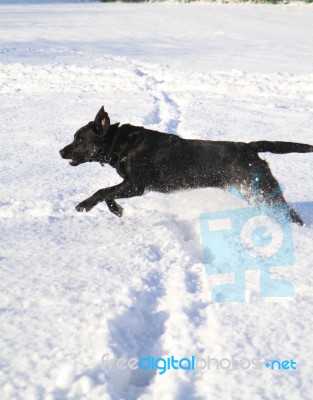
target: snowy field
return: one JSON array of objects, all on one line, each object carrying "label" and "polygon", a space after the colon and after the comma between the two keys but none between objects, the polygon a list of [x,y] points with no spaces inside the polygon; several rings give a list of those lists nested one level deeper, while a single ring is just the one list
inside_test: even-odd
[{"label": "snowy field", "polygon": [[[109,166],[88,163],[73,169],[57,152],[71,141],[76,130],[94,118],[103,103],[113,122],[131,123],[178,134],[185,138],[244,141],[261,140],[286,140],[313,144],[313,6],[301,6],[182,4],[13,4],[0,2],[0,76],[1,180],[0,223],[1,227],[0,358],[0,400],[125,399],[221,399],[302,399],[312,399],[313,340],[312,253],[313,228],[307,215],[307,227],[292,225],[296,257],[295,265],[274,269],[273,276],[287,279],[294,284],[295,294],[292,298],[263,298],[259,296],[259,271],[247,271],[246,301],[242,303],[212,303],[211,289],[222,278],[211,277],[205,272],[199,222],[200,213],[244,207],[245,202],[218,189],[203,189],[166,195],[150,192],[141,197],[119,201],[126,211],[122,219],[116,218],[103,203],[87,214],[77,213],[73,207],[99,189],[117,183],[121,180]],[[213,368],[201,371],[171,370],[161,375],[155,370],[121,369],[104,361],[118,358],[170,357],[199,357],[274,360],[295,360],[297,369],[282,370],[262,368]],[[285,197],[290,202],[313,202],[312,154],[266,155],[261,156],[269,161],[274,174],[285,187]],[[231,273],[225,281],[234,279]]]}]

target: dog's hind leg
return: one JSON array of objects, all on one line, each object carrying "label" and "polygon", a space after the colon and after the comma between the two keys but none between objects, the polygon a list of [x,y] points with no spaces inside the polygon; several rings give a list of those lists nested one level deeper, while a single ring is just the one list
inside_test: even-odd
[{"label": "dog's hind leg", "polygon": [[293,208],[289,206],[284,197],[281,189],[278,182],[272,174],[268,165],[265,171],[263,168],[263,175],[260,175],[259,188],[260,193],[264,202],[269,205],[274,205],[281,206],[286,209],[290,216],[292,222],[294,222],[302,226],[305,225],[303,221]]},{"label": "dog's hind leg", "polygon": [[302,226],[304,225],[304,223],[302,219],[297,213],[286,201],[284,197],[281,192],[278,192],[275,196],[269,200],[268,201],[265,197],[266,204],[267,203],[271,205],[281,205],[285,207],[288,211],[292,222],[296,223]]}]

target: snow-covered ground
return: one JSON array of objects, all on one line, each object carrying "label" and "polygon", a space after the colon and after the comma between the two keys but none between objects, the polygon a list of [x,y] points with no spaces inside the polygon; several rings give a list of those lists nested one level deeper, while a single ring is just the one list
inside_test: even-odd
[{"label": "snow-covered ground", "polygon": [[[1,230],[0,353],[0,400],[123,399],[311,399],[313,388],[312,370],[313,362],[312,337],[313,297],[312,250],[313,228],[292,225],[297,264],[275,270],[275,276],[285,277],[295,285],[295,295],[291,298],[259,298],[259,271],[247,271],[246,303],[212,303],[210,290],[219,281],[205,272],[198,216],[204,212],[242,207],[244,201],[220,190],[206,189],[164,195],[150,192],[141,197],[120,201],[126,212],[121,220],[109,212],[106,205],[100,205],[87,214],[76,213],[74,206],[100,188],[118,183],[120,179],[111,168],[89,163],[73,169],[57,152],[70,142],[75,131],[93,118],[103,103],[113,121],[128,122],[178,134],[186,138],[245,141],[265,139],[295,141],[312,144],[313,108],[313,7],[307,6],[180,4],[0,4],[1,186],[0,217]],[[281,370],[243,368],[196,371],[172,370],[161,375],[155,371],[120,369],[105,360],[149,357],[202,357],[297,361],[297,369]],[[285,196],[289,202],[313,201],[312,154],[266,155],[275,175],[285,186]]]}]

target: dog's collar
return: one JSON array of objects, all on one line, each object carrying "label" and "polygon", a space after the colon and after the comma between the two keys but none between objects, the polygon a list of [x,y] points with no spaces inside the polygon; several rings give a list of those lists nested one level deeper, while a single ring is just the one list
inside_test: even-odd
[{"label": "dog's collar", "polygon": [[110,163],[113,157],[114,153],[114,148],[120,136],[120,129],[114,136],[110,146],[107,151],[106,153],[103,157],[105,163]]}]

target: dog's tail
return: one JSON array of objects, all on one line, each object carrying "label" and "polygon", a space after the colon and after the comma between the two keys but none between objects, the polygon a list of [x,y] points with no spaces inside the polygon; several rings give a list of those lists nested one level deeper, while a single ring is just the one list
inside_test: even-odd
[{"label": "dog's tail", "polygon": [[254,150],[257,152],[269,152],[279,154],[283,154],[295,152],[298,153],[302,153],[313,152],[313,146],[311,145],[292,142],[270,141],[258,141],[254,142],[250,142],[249,145]]}]

